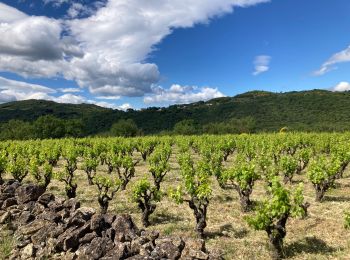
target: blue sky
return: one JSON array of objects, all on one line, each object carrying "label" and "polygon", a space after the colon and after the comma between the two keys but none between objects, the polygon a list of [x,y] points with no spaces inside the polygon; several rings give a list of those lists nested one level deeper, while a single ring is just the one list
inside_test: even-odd
[{"label": "blue sky", "polygon": [[7,0],[0,3],[0,102],[36,98],[72,103],[90,103],[119,109],[136,108],[193,102],[227,95],[231,96],[251,90],[265,90],[279,92],[320,88],[341,91],[350,90],[350,29],[350,1],[346,0],[191,0],[155,0],[151,1],[131,0],[80,1],[60,0],[21,1]]}]

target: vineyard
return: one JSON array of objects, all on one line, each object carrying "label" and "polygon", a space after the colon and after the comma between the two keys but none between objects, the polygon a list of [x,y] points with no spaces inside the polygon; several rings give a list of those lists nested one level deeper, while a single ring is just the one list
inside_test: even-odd
[{"label": "vineyard", "polygon": [[[79,199],[83,204],[94,207],[103,213],[110,212],[131,214],[139,225],[160,231],[165,235],[179,235],[187,237],[199,237],[205,240],[210,251],[216,251],[226,259],[350,259],[350,233],[347,229],[350,225],[350,181],[347,167],[350,162],[350,133],[326,134],[280,133],[249,135],[153,137],[125,138],[97,138],[0,142],[0,184],[9,179],[14,179],[22,183],[34,182],[44,189],[58,195]],[[9,246],[11,237],[2,237],[0,243],[0,251]]]}]

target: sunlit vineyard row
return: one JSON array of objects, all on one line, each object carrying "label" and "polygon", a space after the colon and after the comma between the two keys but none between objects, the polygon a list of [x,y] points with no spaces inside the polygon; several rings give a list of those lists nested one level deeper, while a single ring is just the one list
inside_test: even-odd
[{"label": "sunlit vineyard row", "polygon": [[[286,245],[286,237],[303,226],[302,222],[319,224],[323,216],[329,228],[329,233],[334,232],[334,236],[348,233],[345,229],[350,226],[350,216],[347,212],[347,198],[337,201],[341,206],[342,212],[334,212],[336,219],[324,217],[321,210],[328,203],[332,203],[328,196],[339,190],[349,193],[347,182],[347,167],[350,162],[350,133],[319,134],[305,133],[280,133],[274,134],[210,136],[145,137],[133,138],[97,138],[0,142],[0,183],[12,178],[20,182],[35,182],[44,189],[61,193],[68,198],[75,198],[88,190],[92,190],[87,200],[98,207],[102,214],[112,211],[118,213],[118,206],[122,199],[137,209],[140,222],[144,227],[157,228],[157,216],[164,207],[175,209],[171,214],[178,212],[179,216],[168,217],[167,221],[170,225],[182,218],[181,214],[189,213],[192,235],[205,239],[215,248],[223,251],[222,255],[228,259],[264,259],[268,253],[273,259],[290,258],[304,258],[320,256],[338,258],[350,256],[350,247],[347,242],[333,250],[323,251],[319,248],[326,246],[315,243],[325,239],[324,234],[315,229],[314,240],[300,248]],[[245,239],[245,231],[258,239],[245,242],[247,248],[240,253],[229,251],[230,243],[237,245],[236,239]],[[235,230],[222,230],[225,226],[241,223],[242,227],[248,226],[240,237]],[[223,225],[218,236],[212,232],[220,223],[220,219]],[[259,243],[255,251],[248,248]],[[339,208],[339,205],[329,204],[329,207]],[[167,234],[177,231],[162,230]],[[175,225],[174,229],[181,229],[181,225]],[[317,248],[311,252],[308,246]],[[333,228],[336,224],[341,228]]]}]

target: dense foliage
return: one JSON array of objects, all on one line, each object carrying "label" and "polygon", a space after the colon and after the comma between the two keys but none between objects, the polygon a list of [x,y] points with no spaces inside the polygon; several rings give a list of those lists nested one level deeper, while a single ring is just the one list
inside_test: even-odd
[{"label": "dense foliage", "polygon": [[[166,108],[152,107],[146,109],[122,111],[109,109],[87,104],[76,105],[68,104],[59,104],[49,101],[42,101],[30,100],[0,104],[0,139],[14,139],[71,137],[109,134],[113,123],[118,125],[113,127],[113,135],[130,135],[122,129],[120,125],[130,128],[132,135],[136,133],[151,134],[200,134],[204,133],[211,134],[230,134],[263,132],[296,131],[343,131],[350,130],[350,92],[332,92],[324,90],[313,90],[298,92],[275,93],[260,91],[249,92],[232,97],[217,98],[212,100],[185,105],[174,105]],[[55,125],[57,122],[51,118],[62,119],[64,123],[68,123],[62,136],[62,127],[54,127],[53,133],[42,128],[40,124]],[[53,117],[40,120],[34,131],[34,122],[40,117],[49,115]],[[133,124],[126,120],[132,120]]]}]

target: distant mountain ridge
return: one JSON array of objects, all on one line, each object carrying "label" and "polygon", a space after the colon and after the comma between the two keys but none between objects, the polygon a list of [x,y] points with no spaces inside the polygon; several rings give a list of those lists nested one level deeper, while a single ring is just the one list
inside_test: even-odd
[{"label": "distant mountain ridge", "polygon": [[182,105],[173,105],[165,108],[155,107],[139,110],[122,111],[105,108],[90,104],[63,104],[41,100],[26,100],[0,104],[0,123],[15,119],[27,121],[32,121],[43,115],[52,115],[59,118],[68,119],[82,119],[84,123],[89,129],[90,134],[108,130],[112,124],[120,119],[132,118],[145,134],[153,134],[163,131],[171,130],[177,122],[187,119],[192,119],[199,125],[214,123],[228,122],[232,119],[253,118],[255,122],[255,132],[276,131],[285,126],[292,130],[303,131],[339,131],[350,130],[350,92],[333,92],[325,90],[312,90],[308,91],[297,91],[281,93],[275,93],[264,91],[251,91],[231,97],[216,98],[208,101]]}]

